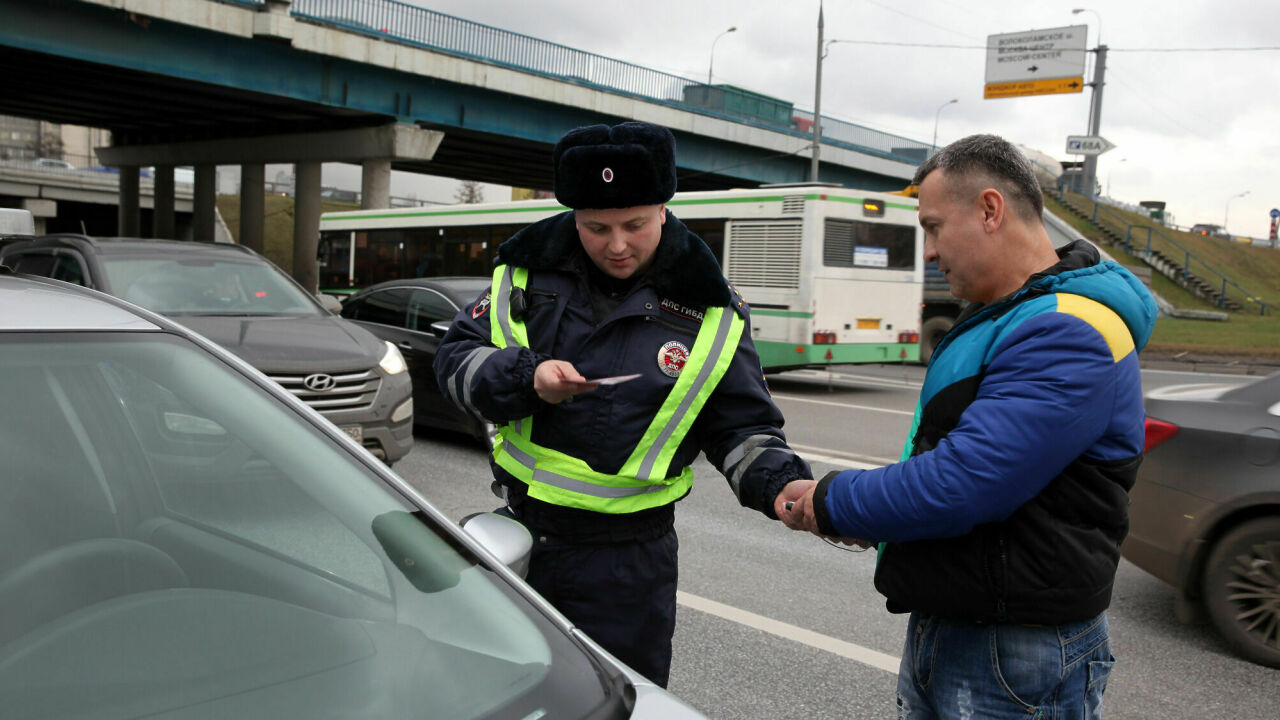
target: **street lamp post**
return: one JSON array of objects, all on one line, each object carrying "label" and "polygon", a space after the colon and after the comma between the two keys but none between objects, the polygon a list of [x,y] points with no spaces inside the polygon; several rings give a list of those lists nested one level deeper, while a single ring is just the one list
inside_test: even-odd
[{"label": "street lamp post", "polygon": [[[1109,198],[1111,196],[1110,189],[1110,182],[1111,174],[1115,168],[1111,168],[1108,172],[1107,179],[1106,190],[1106,194]],[[1121,158],[1117,164],[1122,163],[1127,161],[1127,158]]]},{"label": "street lamp post", "polygon": [[952,104],[958,103],[958,99],[953,98],[940,106],[935,115],[935,123],[933,135],[933,140],[931,144],[932,151],[936,152],[937,148],[936,144],[937,140],[938,120],[939,121],[941,111],[946,107]]},{"label": "street lamp post", "polygon": [[1238,198],[1243,197],[1250,194],[1250,191],[1246,190],[1246,191],[1239,193],[1228,198],[1224,212],[1224,217],[1223,230],[1229,233],[1228,226],[1228,222],[1229,209],[1231,201]]},{"label": "street lamp post", "polygon": [[736,32],[736,26],[732,26],[718,35],[712,43],[711,49],[707,84],[712,85],[712,72],[714,61],[714,54],[715,46],[719,39],[725,35],[731,33]]},{"label": "street lamp post", "polygon": [[1097,19],[1098,25],[1098,30],[1096,43],[1101,46],[1101,32],[1102,24],[1100,14],[1095,10],[1084,8],[1076,8],[1071,11],[1074,14],[1078,14],[1084,12],[1088,12],[1094,14]]},{"label": "street lamp post", "polygon": [[[1102,25],[1100,14],[1095,10],[1084,8],[1074,8],[1072,14],[1087,12],[1094,14],[1098,21],[1097,45],[1094,50],[1095,55],[1093,82],[1089,83],[1092,89],[1090,106],[1088,135],[1094,137],[1099,136],[1103,90],[1105,85],[1106,56],[1108,48],[1100,42]],[[1084,193],[1090,197],[1095,195],[1097,164],[1097,155],[1085,156],[1083,167]]]}]

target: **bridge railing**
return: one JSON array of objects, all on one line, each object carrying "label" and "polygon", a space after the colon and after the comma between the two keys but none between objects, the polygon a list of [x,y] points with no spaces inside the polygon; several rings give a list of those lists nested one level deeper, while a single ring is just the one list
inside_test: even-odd
[{"label": "bridge railing", "polygon": [[[351,31],[578,83],[611,92],[649,99],[703,114],[719,116],[809,138],[814,114],[795,109],[791,102],[727,85],[712,85],[445,14],[393,0],[293,0],[292,15]],[[929,149],[927,144],[824,116],[821,129],[823,142],[913,164],[922,163]]]}]

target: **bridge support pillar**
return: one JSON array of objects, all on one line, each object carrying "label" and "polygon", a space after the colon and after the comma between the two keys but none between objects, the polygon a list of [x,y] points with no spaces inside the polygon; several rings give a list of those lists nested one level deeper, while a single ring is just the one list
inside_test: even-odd
[{"label": "bridge support pillar", "polygon": [[317,254],[319,234],[321,175],[321,162],[298,162],[295,166],[295,202],[293,248],[293,276],[309,293],[315,293],[318,288]]},{"label": "bridge support pillar", "polygon": [[175,200],[175,178],[173,165],[155,165],[154,170],[154,186],[152,228],[152,237],[163,239],[176,239]]},{"label": "bridge support pillar", "polygon": [[390,204],[390,194],[391,162],[390,158],[375,158],[362,161],[362,184],[361,207],[365,209],[375,209],[388,208]]},{"label": "bridge support pillar", "polygon": [[135,165],[121,165],[119,169],[118,235],[122,237],[138,237],[140,233],[140,204],[139,167]]},{"label": "bridge support pillar", "polygon": [[240,220],[239,243],[259,253],[265,253],[264,233],[265,213],[265,165],[261,163],[243,163],[241,167],[240,202]]},{"label": "bridge support pillar", "polygon": [[194,167],[193,214],[193,239],[198,242],[215,242],[216,183],[216,165],[210,164],[199,164]]}]

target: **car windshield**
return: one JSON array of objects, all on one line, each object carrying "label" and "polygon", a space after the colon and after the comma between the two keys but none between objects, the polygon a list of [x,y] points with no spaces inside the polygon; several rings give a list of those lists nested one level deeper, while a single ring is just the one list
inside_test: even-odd
[{"label": "car windshield", "polygon": [[595,664],[573,640],[455,538],[305,417],[233,368],[183,338],[163,333],[23,333],[0,333],[0,454],[4,459],[0,529],[0,683],[6,717],[465,718],[614,717],[621,707],[620,694],[607,689]]},{"label": "car windshield", "polygon": [[323,313],[316,303],[271,264],[253,261],[104,254],[102,262],[110,284],[112,294],[161,314],[220,314],[253,315],[263,314],[318,315]]}]

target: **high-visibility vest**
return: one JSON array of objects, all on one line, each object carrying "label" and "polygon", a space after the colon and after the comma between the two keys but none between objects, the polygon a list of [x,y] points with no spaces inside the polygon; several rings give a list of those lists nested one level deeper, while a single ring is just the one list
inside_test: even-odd
[{"label": "high-visibility vest", "polygon": [[[617,474],[599,473],[579,459],[532,442],[532,416],[499,427],[493,451],[496,464],[529,486],[528,496],[553,504],[608,513],[629,513],[670,503],[687,493],[693,483],[693,471],[687,466],[675,477],[663,476],[700,411],[731,363],[745,324],[733,308],[708,307],[693,347],[672,389],[638,443]],[[491,292],[491,343],[498,348],[530,345],[522,319],[511,317],[512,288],[526,288],[528,269],[499,265],[494,271]]]}]

